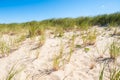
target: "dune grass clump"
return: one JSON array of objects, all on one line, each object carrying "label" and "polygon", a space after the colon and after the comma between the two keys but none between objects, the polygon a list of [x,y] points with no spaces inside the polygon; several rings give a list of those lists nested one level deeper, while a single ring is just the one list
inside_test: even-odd
[{"label": "dune grass clump", "polygon": [[0,53],[2,56],[9,55],[10,48],[8,44],[6,42],[2,41],[0,41]]},{"label": "dune grass clump", "polygon": [[26,37],[25,35],[21,35],[21,36],[17,38],[13,41],[13,45],[10,46],[13,46],[18,47],[22,41],[23,41],[27,38]]},{"label": "dune grass clump", "polygon": [[110,76],[110,80],[120,80],[120,69],[115,68],[111,71]]},{"label": "dune grass clump", "polygon": [[22,70],[23,72],[24,67],[20,67],[20,65],[18,70],[15,68],[19,67],[15,64],[16,65],[13,65],[8,74],[6,78],[6,80],[13,80],[13,79],[15,76],[16,75],[20,73]]},{"label": "dune grass clump", "polygon": [[82,35],[83,45],[85,46],[90,45],[94,45],[96,41],[97,35],[96,36],[96,31],[90,32],[91,31],[87,32],[87,33]]},{"label": "dune grass clump", "polygon": [[53,70],[56,71],[60,68],[60,63],[62,62],[63,52],[63,45],[61,43],[60,47],[60,51],[58,56],[55,56],[54,60],[53,61]]},{"label": "dune grass clump", "polygon": [[45,27],[39,26],[29,26],[28,29],[28,36],[26,36],[31,38],[36,36],[43,35],[45,32]]},{"label": "dune grass clump", "polygon": [[39,46],[41,46],[45,43],[46,39],[45,34],[42,34],[39,39]]},{"label": "dune grass clump", "polygon": [[59,27],[59,26],[55,28],[55,33],[54,31],[55,37],[62,37],[64,35],[64,31],[63,27]]},{"label": "dune grass clump", "polygon": [[95,47],[97,51],[98,54],[100,55],[99,58],[103,58],[103,56],[109,47],[108,44],[107,44],[104,49],[100,50],[99,51],[98,47]]},{"label": "dune grass clump", "polygon": [[40,44],[43,45],[44,44],[46,39],[45,35],[41,35],[40,39],[38,40],[40,40]]},{"label": "dune grass clump", "polygon": [[29,33],[28,37],[34,37],[36,34],[36,32],[38,28],[37,26],[31,26],[27,29],[29,29]]},{"label": "dune grass clump", "polygon": [[115,27],[113,28],[112,26],[112,29],[110,26],[109,29],[111,28],[112,31],[114,31],[110,34],[111,38],[113,36],[120,36],[120,34],[119,27]]},{"label": "dune grass clump", "polygon": [[69,62],[74,51],[75,45],[75,35],[73,35],[71,41],[72,41],[70,45],[70,51],[68,59],[68,63]]},{"label": "dune grass clump", "polygon": [[26,38],[26,36],[25,35],[21,35],[18,39],[17,38],[15,42],[18,43],[19,43],[25,40]]},{"label": "dune grass clump", "polygon": [[59,56],[55,56],[55,57],[53,61],[53,70],[56,71],[60,68],[59,63],[60,65],[60,57]]},{"label": "dune grass clump", "polygon": [[[108,78],[110,80],[120,80],[120,69],[119,69],[115,67],[111,69],[109,69],[109,74],[110,74]],[[101,71],[99,76],[99,80],[104,80],[104,78],[105,66],[104,66]]]},{"label": "dune grass clump", "polygon": [[114,59],[118,56],[120,55],[120,43],[116,41],[113,41],[111,45],[110,46],[109,50],[110,58]]}]

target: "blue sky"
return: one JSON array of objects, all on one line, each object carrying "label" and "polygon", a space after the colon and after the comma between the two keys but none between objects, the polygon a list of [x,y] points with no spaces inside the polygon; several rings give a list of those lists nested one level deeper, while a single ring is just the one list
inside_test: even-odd
[{"label": "blue sky", "polygon": [[73,17],[88,16],[92,16],[100,14],[107,14],[116,12],[120,12],[120,0],[0,0],[0,23],[4,23],[23,22],[31,21],[35,20],[38,21],[51,18],[56,18]]}]

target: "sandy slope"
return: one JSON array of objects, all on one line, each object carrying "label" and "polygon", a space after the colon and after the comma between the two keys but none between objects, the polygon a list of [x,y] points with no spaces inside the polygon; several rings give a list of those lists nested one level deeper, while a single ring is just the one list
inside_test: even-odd
[{"label": "sandy slope", "polygon": [[[55,55],[59,55],[58,54],[60,50],[61,40],[64,48],[63,51],[64,54],[63,57],[65,60],[68,54],[69,56],[69,52],[70,50],[69,46],[71,39],[71,37],[74,33],[77,37],[75,39],[75,45],[82,44],[81,33],[80,31],[74,31],[76,32],[69,31],[71,32],[65,32],[63,37],[56,37],[54,38],[52,34],[47,33],[46,32],[47,37],[44,45],[40,47],[38,47],[38,42],[39,44],[38,37],[34,38],[36,39],[31,39],[27,38],[26,40],[22,42],[18,49],[12,52],[9,56],[1,58],[0,59],[0,80],[4,80],[8,74],[13,65],[16,65],[14,69],[14,71],[22,69],[21,72],[15,75],[13,80],[98,80],[99,78],[99,74],[104,64],[107,63],[107,65],[105,73],[105,80],[107,80],[108,76],[108,65],[111,67],[113,65],[112,60],[105,58],[109,58],[109,52],[108,48],[103,56],[103,58],[99,58],[103,50],[115,39],[119,40],[118,37],[120,36],[112,36],[111,38],[110,34],[113,33],[113,30],[105,30],[104,28],[96,27],[98,34],[96,42],[94,45],[86,46],[90,50],[87,52],[84,51],[84,48],[75,48],[75,49],[69,63],[66,61],[64,65],[62,65],[58,71],[53,71],[53,67],[52,65]],[[116,63],[119,64],[119,58],[118,58]],[[39,56],[37,59],[36,56],[39,52]],[[98,52],[96,49],[97,46],[98,50]],[[98,53],[99,50],[100,53]]]}]

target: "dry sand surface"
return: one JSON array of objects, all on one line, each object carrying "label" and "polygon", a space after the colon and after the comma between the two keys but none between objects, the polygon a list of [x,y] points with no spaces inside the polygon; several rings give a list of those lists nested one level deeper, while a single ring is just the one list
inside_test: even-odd
[{"label": "dry sand surface", "polygon": [[[9,75],[11,70],[16,73],[12,79],[10,80],[99,80],[100,71],[102,70],[103,66],[107,66],[105,68],[104,80],[109,80],[109,68],[113,67],[114,65],[117,67],[119,67],[120,61],[119,55],[116,60],[116,65],[114,64],[114,60],[110,58],[109,52],[109,48],[106,49],[107,46],[108,48],[113,41],[114,40],[120,41],[120,35],[112,35],[114,32],[114,28],[98,27],[94,27],[90,29],[91,32],[96,29],[97,35],[96,33],[97,37],[94,45],[81,46],[83,45],[83,41],[81,37],[84,32],[85,35],[85,32],[78,30],[72,31],[66,31],[62,37],[54,37],[54,34],[51,34],[51,31],[49,30],[46,31],[46,38],[45,42],[42,46],[38,46],[39,42],[39,38],[40,36],[35,37],[31,39],[32,38],[27,38],[19,44],[18,48],[10,52],[11,53],[7,56],[1,57],[0,60],[0,80],[6,80],[6,79]],[[59,55],[61,48],[61,44],[63,48],[63,53],[62,57],[60,61],[59,68],[58,70],[54,70],[53,67],[53,62],[56,56]],[[11,36],[7,34],[3,34],[0,39],[5,41],[9,44],[10,39],[13,39],[19,36],[13,35]],[[75,37],[74,44],[75,46],[70,59],[69,62],[67,59],[70,54],[70,45],[72,41],[72,35],[76,36]],[[120,29],[117,29],[118,32],[120,32]],[[80,47],[76,47],[77,44]],[[105,51],[103,55],[103,53],[104,49]],[[84,50],[87,49],[89,50]]]}]

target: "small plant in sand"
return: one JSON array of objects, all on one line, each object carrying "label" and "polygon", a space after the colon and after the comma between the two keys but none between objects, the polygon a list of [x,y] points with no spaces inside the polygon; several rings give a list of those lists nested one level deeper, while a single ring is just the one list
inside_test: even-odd
[{"label": "small plant in sand", "polygon": [[24,67],[19,66],[19,67],[18,71],[16,68],[18,68],[17,64],[14,64],[10,70],[6,78],[6,80],[13,80],[14,76],[15,78],[15,75],[19,74],[22,70],[23,72]]},{"label": "small plant in sand", "polygon": [[21,35],[21,36],[16,39],[15,39],[13,43],[15,44],[13,45],[11,46],[19,46],[20,43],[26,39],[26,36],[25,35]]},{"label": "small plant in sand", "polygon": [[63,27],[57,27],[55,30],[55,37],[61,37],[65,34],[64,33]]},{"label": "small plant in sand", "polygon": [[53,61],[53,70],[56,71],[60,68],[60,64],[62,60],[63,52],[63,45],[61,43],[60,47],[61,45],[60,51],[58,56],[55,56],[54,60]]},{"label": "small plant in sand", "polygon": [[87,33],[83,35],[82,34],[83,45],[85,46],[90,45],[94,45],[95,44],[97,35],[96,36],[96,31],[90,32],[87,31]]},{"label": "small plant in sand", "polygon": [[84,50],[86,53],[91,49],[88,48],[84,48]]},{"label": "small plant in sand", "polygon": [[34,37],[36,34],[36,30],[37,32],[38,27],[34,26],[30,26],[29,29],[29,33],[28,37]]},{"label": "small plant in sand", "polygon": [[117,31],[117,28],[115,28],[113,34],[114,35],[116,35]]},{"label": "small plant in sand", "polygon": [[109,48],[107,44],[104,49],[100,50],[99,50],[97,46],[95,47],[97,51],[98,54],[100,55],[99,58],[103,58],[103,56],[108,48]]},{"label": "small plant in sand", "polygon": [[110,72],[110,80],[120,80],[120,69],[115,68],[111,70],[113,71]]},{"label": "small plant in sand", "polygon": [[[120,69],[119,69],[115,67],[111,69],[109,69],[109,74],[110,74],[108,78],[110,79],[108,80],[120,80]],[[104,76],[105,66],[104,66],[101,71],[99,76],[99,80],[104,80]]]},{"label": "small plant in sand", "polygon": [[56,71],[60,68],[59,63],[60,65],[60,57],[59,56],[55,56],[55,57],[53,61],[53,70]]},{"label": "small plant in sand", "polygon": [[110,58],[114,59],[118,56],[120,55],[120,43],[116,41],[113,41],[111,45],[110,46],[109,50]]},{"label": "small plant in sand", "polygon": [[9,54],[10,49],[9,45],[5,42],[4,41],[0,41],[0,53],[2,56],[9,55],[8,52]]},{"label": "small plant in sand", "polygon": [[26,38],[26,36],[25,35],[21,35],[20,37],[16,39],[16,43],[19,43],[25,40]]},{"label": "small plant in sand", "polygon": [[76,47],[77,48],[82,48],[82,46],[77,44]]},{"label": "small plant in sand", "polygon": [[45,32],[45,28],[40,26],[30,26],[28,29],[29,33],[28,37],[33,37],[37,35],[41,35]]},{"label": "small plant in sand", "polygon": [[120,31],[119,30],[118,32],[119,28],[115,27],[113,33],[112,32],[111,36],[115,36],[115,35],[119,36],[120,35]]},{"label": "small plant in sand", "polygon": [[27,38],[26,37],[25,35],[20,35],[22,36],[19,36],[13,39],[11,38],[9,41],[9,45],[11,49],[17,49],[18,47],[21,43],[23,41]]},{"label": "small plant in sand", "polygon": [[72,41],[70,45],[70,51],[68,59],[68,63],[69,62],[74,51],[75,45],[75,35],[72,36]]},{"label": "small plant in sand", "polygon": [[104,73],[105,67],[104,65],[101,71],[100,70],[99,80],[103,80],[104,76]]},{"label": "small plant in sand", "polygon": [[41,46],[45,43],[46,39],[45,34],[42,34],[39,39],[39,46]]}]

